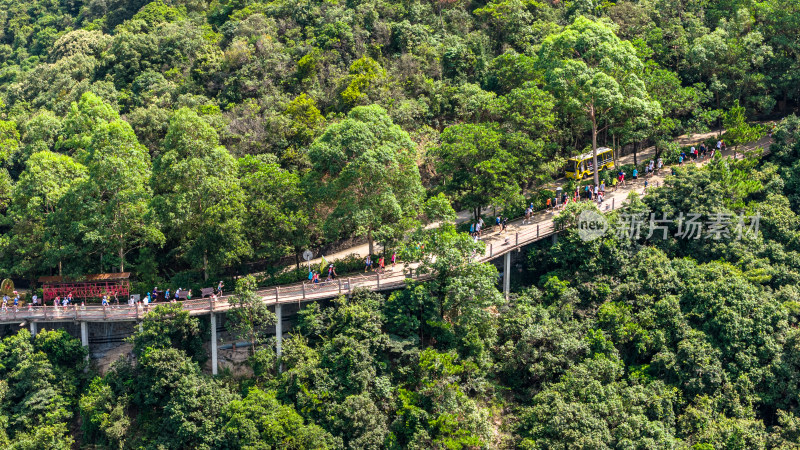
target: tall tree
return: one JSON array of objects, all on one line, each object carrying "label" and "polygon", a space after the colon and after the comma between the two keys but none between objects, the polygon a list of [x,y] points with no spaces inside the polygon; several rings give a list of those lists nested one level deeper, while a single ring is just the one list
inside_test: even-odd
[{"label": "tall tree", "polygon": [[77,185],[84,183],[87,177],[87,168],[69,156],[48,151],[33,153],[27,161],[27,167],[21,174],[14,188],[8,215],[13,224],[11,233],[4,249],[4,257],[8,259],[13,273],[27,276],[31,278],[56,266],[61,274],[63,260],[71,254],[82,254],[79,249],[60,239],[55,229],[65,225],[56,219],[64,207],[63,198]]},{"label": "tall tree", "polygon": [[505,144],[505,134],[497,127],[490,124],[458,124],[445,129],[441,137],[442,143],[437,155],[437,172],[442,178],[442,188],[454,200],[471,210],[476,218],[480,215],[481,210],[485,205],[508,206],[523,201],[521,186],[523,178],[522,173],[526,168]]},{"label": "tall tree", "polygon": [[163,144],[163,154],[154,161],[152,184],[156,195],[155,206],[173,243],[177,245],[177,253],[191,261],[200,261],[204,280],[208,280],[210,263],[217,267],[235,261],[250,252],[242,229],[242,217],[244,197],[237,175],[236,161],[225,148],[219,145],[217,132],[191,109],[182,107],[172,118]]},{"label": "tall tree", "polygon": [[[606,21],[593,21],[581,16],[559,33],[548,37],[543,43],[538,55],[538,63],[544,74],[546,86],[560,102],[566,111],[583,112],[591,125],[593,167],[598,167],[597,160],[598,135],[610,125],[612,116],[632,117],[656,107],[651,100],[639,75],[644,69],[632,43],[618,39],[615,33],[615,25]],[[594,182],[599,185],[599,174],[595,170]]]},{"label": "tall tree", "polygon": [[709,33],[705,33],[695,39],[685,56],[689,67],[690,73],[694,75],[696,80],[706,83],[715,96],[715,108],[723,109],[734,100],[739,99],[749,108],[765,112],[770,112],[775,104],[774,97],[765,94],[769,77],[763,73],[765,63],[773,57],[772,48],[765,41],[762,33],[754,28],[754,20],[747,8],[736,9],[729,19],[721,21],[718,27]]},{"label": "tall tree", "polygon": [[410,217],[416,217],[423,193],[420,175],[416,160],[415,146],[406,132],[393,123],[386,110],[376,105],[354,108],[343,121],[330,126],[310,147],[309,154],[313,168],[308,177],[308,184],[315,186],[312,195],[318,204],[317,211],[323,214],[326,234],[332,237],[347,235],[366,236],[369,242],[369,253],[373,254],[375,233],[383,229],[397,224]]},{"label": "tall tree", "polygon": [[299,265],[299,253],[308,240],[309,215],[303,197],[303,190],[300,177],[296,174],[282,168],[268,155],[242,157],[238,161],[238,166],[241,186],[246,193],[245,206],[245,232],[256,257],[277,259],[293,252]]},{"label": "tall tree", "polygon": [[82,214],[78,219],[85,224],[85,241],[101,247],[110,246],[118,259],[119,272],[124,272],[126,255],[132,250],[148,244],[163,244],[164,239],[158,220],[151,212],[151,190],[149,184],[151,173],[151,162],[146,148],[140,144],[130,125],[120,119],[109,123],[102,123],[95,129],[84,158],[84,163],[88,170],[88,177],[85,183],[75,186],[76,193],[82,200]]},{"label": "tall tree", "polygon": [[759,140],[764,134],[764,127],[759,125],[752,125],[747,122],[745,108],[739,104],[739,100],[735,100],[731,108],[723,114],[723,125],[726,130],[725,135],[734,147],[734,153],[736,153],[740,145]]}]

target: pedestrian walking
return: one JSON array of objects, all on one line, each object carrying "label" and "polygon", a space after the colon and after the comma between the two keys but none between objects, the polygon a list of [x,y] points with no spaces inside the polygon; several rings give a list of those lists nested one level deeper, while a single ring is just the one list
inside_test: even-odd
[{"label": "pedestrian walking", "polygon": [[332,263],[331,263],[328,268],[328,279],[331,280],[335,279],[338,276],[335,270],[334,264]]}]

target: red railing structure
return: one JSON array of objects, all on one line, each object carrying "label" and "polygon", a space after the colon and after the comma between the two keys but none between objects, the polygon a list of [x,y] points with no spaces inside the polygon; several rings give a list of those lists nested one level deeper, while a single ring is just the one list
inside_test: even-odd
[{"label": "red railing structure", "polygon": [[99,298],[105,295],[112,297],[116,296],[121,299],[127,299],[130,294],[130,287],[129,283],[126,279],[125,281],[109,282],[78,282],[54,284],[45,284],[43,287],[43,296],[45,301],[50,301],[57,297],[65,297],[71,293],[74,298],[84,299],[95,298]]},{"label": "red railing structure", "polygon": [[67,281],[60,277],[43,277],[38,280],[43,283],[43,300],[46,302],[50,301],[57,297],[64,297],[70,294],[76,299],[82,299],[99,298],[106,294],[111,298],[115,297],[126,300],[130,294],[129,272],[123,273],[99,274],[87,275],[81,280],[71,281]]}]

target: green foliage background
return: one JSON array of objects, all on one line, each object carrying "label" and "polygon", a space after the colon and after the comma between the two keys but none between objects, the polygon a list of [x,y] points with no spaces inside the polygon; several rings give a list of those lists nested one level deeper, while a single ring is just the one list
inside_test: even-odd
[{"label": "green foliage background", "polygon": [[[1,1],[0,16],[0,272],[25,284],[43,275],[133,270],[139,286],[205,287],[214,278],[262,271],[263,281],[282,282],[305,278],[303,271],[277,273],[276,263],[292,263],[301,251],[355,238],[397,248],[403,260],[419,260],[433,278],[384,296],[361,292],[323,308],[315,303],[303,308],[278,360],[267,332],[274,319],[253,296],[254,279],[245,277],[235,293],[242,314],[230,314],[232,332],[253,342],[248,363],[253,377],[210,376],[203,372],[208,324],[171,305],[154,308],[132,339],[132,357],[120,359],[103,377],[85,367],[85,349],[64,332],[16,333],[0,341],[0,445],[4,448],[678,448],[711,449],[795,448],[799,445],[800,295],[800,121],[791,114],[800,103],[800,7],[795,0],[437,1],[64,0]],[[748,120],[789,115],[773,130],[774,144],[766,156],[682,168],[644,199],[632,198],[628,212],[760,214],[760,233],[744,240],[622,240],[612,236],[586,244],[568,230],[556,245],[531,248],[523,275],[528,282],[507,300],[496,290],[497,269],[470,261],[482,246],[455,229],[453,206],[477,216],[487,206],[513,213],[541,191],[568,157],[599,144],[628,149],[654,143],[669,164],[681,150],[673,138],[723,125],[733,147],[760,136],[766,131]],[[337,269],[359,268],[360,259],[350,259]]]}]

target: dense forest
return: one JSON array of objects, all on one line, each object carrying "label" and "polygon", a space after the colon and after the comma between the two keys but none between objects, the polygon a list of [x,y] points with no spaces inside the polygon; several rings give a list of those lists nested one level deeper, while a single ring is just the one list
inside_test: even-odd
[{"label": "dense forest", "polygon": [[800,103],[800,6],[792,0],[497,1],[460,2],[449,0],[401,2],[138,0],[0,2],[0,233],[0,269],[21,282],[31,282],[44,275],[131,271],[142,286],[202,284],[207,277],[267,271],[282,258],[290,261],[306,248],[320,249],[351,237],[390,245],[422,220],[425,198],[444,193],[459,211],[489,206],[518,211],[527,193],[547,183],[562,169],[564,159],[599,144],[633,151],[646,144],[674,152],[673,137],[722,125],[723,114],[741,104],[750,119],[786,116]]},{"label": "dense forest", "polygon": [[[252,343],[246,375],[204,373],[209,324],[172,304],[153,308],[130,340],[133,351],[102,374],[84,360],[87,349],[61,329],[31,335],[24,329],[0,340],[0,447],[17,449],[462,448],[654,448],[729,449],[798,448],[800,442],[800,119],[792,115],[800,105],[800,3],[794,0],[587,0],[409,1],[0,0],[0,273],[25,285],[44,275],[132,271],[138,287],[203,285],[210,278],[259,273],[238,279],[226,326]],[[627,214],[759,215],[760,229],[742,239],[629,239],[612,234],[588,243],[569,227],[555,244],[535,244],[526,252],[523,273],[508,300],[497,290],[497,268],[471,260],[483,247],[455,224],[456,210],[478,214],[487,206],[514,216],[559,174],[566,158],[602,145],[634,153],[651,144],[670,162],[678,156],[677,136],[726,127],[728,144],[740,145],[767,132],[749,121],[780,118],[768,152],[680,167],[662,185],[607,216],[616,224]],[[389,245],[433,277],[385,295],[362,291],[325,305],[305,304],[279,358],[268,330],[276,319],[253,293],[259,284],[295,280],[280,271],[307,248],[325,248],[353,238],[369,242],[371,253]],[[592,202],[572,203],[556,220],[570,225]]]},{"label": "dense forest", "polygon": [[[160,306],[144,317],[142,328],[131,337],[132,356],[118,360],[104,376],[85,369],[85,347],[62,330],[41,332],[33,339],[25,328],[0,342],[0,444],[5,448],[159,448],[163,449],[318,448],[464,449],[469,448],[648,448],[735,449],[796,448],[800,443],[800,329],[800,196],[800,120],[793,117],[778,127],[770,155],[764,159],[721,159],[703,166],[679,167],[664,185],[641,199],[633,193],[628,204],[608,216],[613,223],[632,213],[666,214],[690,204],[702,214],[747,212],[761,216],[759,231],[739,239],[630,239],[612,234],[587,243],[570,227],[555,244],[536,245],[527,252],[526,278],[536,281],[505,299],[496,286],[497,270],[493,265],[474,262],[471,250],[482,245],[452,225],[453,211],[439,207],[443,226],[415,231],[412,239],[427,246],[421,269],[435,273],[429,282],[413,282],[387,296],[360,290],[325,307],[311,302],[301,312],[278,361],[273,340],[264,333],[276,319],[253,292],[255,278],[246,276],[237,283],[236,300],[242,308],[227,313],[230,332],[256,342],[247,361],[251,376],[203,374],[209,326],[173,303]],[[572,203],[557,219],[569,222],[593,202]]]}]

